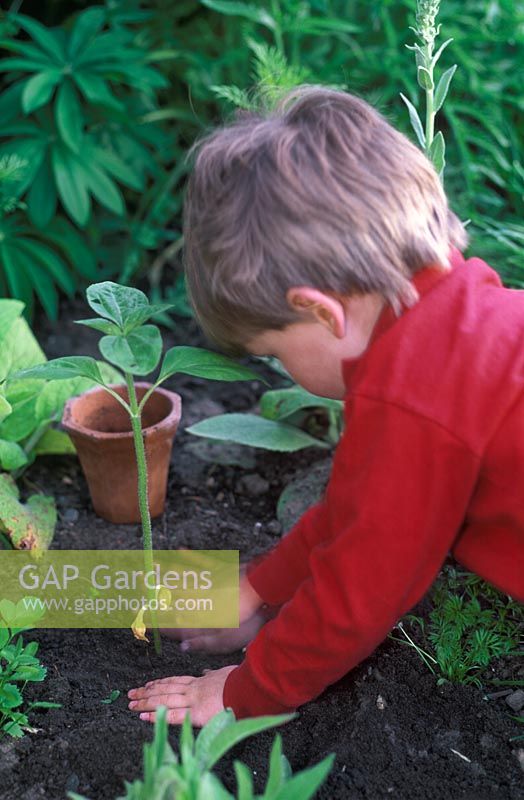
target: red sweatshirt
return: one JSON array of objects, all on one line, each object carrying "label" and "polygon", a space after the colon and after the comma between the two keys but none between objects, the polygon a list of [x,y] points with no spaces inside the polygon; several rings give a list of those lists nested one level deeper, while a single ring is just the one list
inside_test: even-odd
[{"label": "red sweatshirt", "polygon": [[345,429],[335,453],[331,476],[322,500],[308,511],[265,559],[252,565],[248,573],[250,583],[267,604],[282,606],[275,618],[266,624],[248,647],[245,661],[227,677],[223,700],[240,717],[289,711],[312,699],[372,653],[400,618],[417,604],[434,581],[449,551],[462,565],[524,603],[524,292],[503,288],[496,272],[478,258],[466,259],[452,247],[452,272],[427,267],[414,276],[421,299],[398,318],[387,305],[375,325],[368,348],[361,357],[342,361],[345,386]]}]

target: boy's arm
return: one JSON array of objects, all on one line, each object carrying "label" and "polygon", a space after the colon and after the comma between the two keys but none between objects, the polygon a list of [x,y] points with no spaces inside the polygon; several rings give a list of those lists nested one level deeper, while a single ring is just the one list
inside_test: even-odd
[{"label": "boy's arm", "polygon": [[478,457],[446,429],[399,406],[356,396],[347,415],[346,434],[337,451],[324,511],[333,537],[313,547],[309,555],[308,573],[291,600],[284,605],[276,618],[265,625],[248,648],[245,661],[227,677],[222,700],[240,717],[279,712],[295,708],[315,697],[364,659],[377,647],[401,616],[419,601],[435,578],[463,522],[478,472]]}]

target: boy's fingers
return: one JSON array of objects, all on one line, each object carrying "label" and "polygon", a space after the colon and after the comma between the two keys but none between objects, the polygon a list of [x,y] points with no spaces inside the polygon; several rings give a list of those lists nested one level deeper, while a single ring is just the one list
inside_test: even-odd
[{"label": "boy's fingers", "polygon": [[141,699],[135,700],[129,703],[129,709],[136,711],[152,711],[162,705],[171,709],[188,708],[188,699],[185,695],[172,693],[164,694],[149,695]]},{"label": "boy's fingers", "polygon": [[[169,724],[176,724],[180,725],[183,723],[188,710],[187,708],[183,709],[181,708],[179,709],[169,709],[166,713],[166,719]],[[155,712],[144,712],[140,714],[140,719],[146,721],[151,722],[155,721],[156,716]]]},{"label": "boy's fingers", "polygon": [[186,694],[187,689],[187,685],[183,684],[176,685],[170,684],[161,685],[148,687],[144,687],[128,692],[128,697],[134,700],[161,694],[171,695],[172,694],[177,694],[181,695]]},{"label": "boy's fingers", "polygon": [[190,684],[194,680],[194,676],[172,676],[164,678],[148,681],[145,685],[145,687],[150,687],[154,686],[167,684],[172,683],[180,684],[181,685],[186,684]]},{"label": "boy's fingers", "polygon": [[189,639],[209,632],[216,629],[180,628],[160,628],[159,630],[162,635],[175,640],[180,640]]}]

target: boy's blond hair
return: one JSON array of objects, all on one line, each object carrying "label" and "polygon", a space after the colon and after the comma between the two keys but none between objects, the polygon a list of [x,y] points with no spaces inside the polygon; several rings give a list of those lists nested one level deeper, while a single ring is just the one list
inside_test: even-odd
[{"label": "boy's blond hair", "polygon": [[458,218],[450,210],[439,177],[428,158],[366,101],[348,93],[317,86],[302,86],[289,92],[269,114],[242,112],[233,123],[216,130],[192,147],[199,150],[188,187],[184,216],[186,274],[190,298],[199,321],[208,337],[228,352],[242,353],[252,336],[269,329],[279,329],[304,318],[288,306],[285,293],[293,286],[310,286],[331,294],[346,295],[379,292],[399,313],[403,304],[410,305],[418,298],[409,278],[425,265],[436,264],[447,270],[450,243],[463,250],[467,243],[467,233]]}]

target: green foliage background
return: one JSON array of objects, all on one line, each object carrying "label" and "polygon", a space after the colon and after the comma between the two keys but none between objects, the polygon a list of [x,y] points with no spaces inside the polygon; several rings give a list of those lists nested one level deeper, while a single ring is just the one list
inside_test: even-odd
[{"label": "green foliage background", "polygon": [[[111,68],[97,67],[122,110],[79,97],[84,136],[97,146],[90,163],[113,182],[112,191],[87,186],[93,205],[76,204],[59,185],[56,217],[46,221],[45,203],[37,213],[19,208],[6,219],[13,234],[23,229],[26,272],[30,272],[27,251],[35,252],[35,243],[48,247],[36,265],[38,298],[51,316],[57,312],[51,290],[43,291],[42,280],[69,293],[84,282],[113,276],[130,283],[163,251],[178,257],[185,172],[184,154],[197,135],[233,112],[232,93],[215,87],[236,87],[236,101],[252,96],[254,52],[263,43],[274,49],[258,77],[266,87],[285,87],[305,81],[339,86],[364,97],[382,111],[391,122],[413,139],[407,111],[400,97],[401,92],[420,109],[423,93],[417,83],[413,55],[405,46],[413,41],[415,0],[219,0],[105,0],[106,30],[122,48]],[[447,142],[445,186],[453,208],[468,225],[471,241],[468,252],[486,259],[510,285],[524,286],[524,92],[524,3],[507,0],[443,0],[438,19],[442,26],[440,41],[454,37],[439,63],[440,70],[459,65],[438,122]],[[70,36],[80,12],[97,7],[92,2],[13,0],[10,7]],[[53,96],[24,120],[23,107],[18,114],[19,125],[53,126],[59,117]],[[0,40],[27,41],[27,24],[21,32],[5,12],[0,18]],[[1,152],[15,152],[21,134],[0,117]],[[26,299],[32,287],[15,280],[0,285],[1,292]],[[0,108],[13,81],[24,77],[11,68],[1,73]],[[74,153],[76,120],[62,121],[58,129]],[[60,234],[74,242],[75,264],[66,264],[70,251]],[[57,247],[61,268],[50,262],[49,250]],[[29,187],[21,181],[20,201],[28,203]],[[161,274],[162,258],[150,278],[157,285]],[[118,159],[118,166],[107,176],[108,158]],[[133,54],[134,74],[125,58],[125,51]],[[80,259],[82,241],[89,256]],[[0,53],[12,58],[12,49]]]}]

